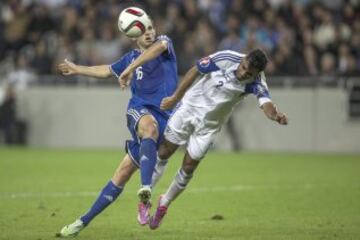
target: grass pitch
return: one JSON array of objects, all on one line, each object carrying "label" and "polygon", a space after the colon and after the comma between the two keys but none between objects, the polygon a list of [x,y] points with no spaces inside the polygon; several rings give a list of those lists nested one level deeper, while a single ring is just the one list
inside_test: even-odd
[{"label": "grass pitch", "polygon": [[[170,208],[162,225],[156,232],[138,225],[136,221],[137,198],[136,194],[139,184],[139,174],[135,174],[117,201],[91,223],[77,238],[87,240],[102,240],[125,239],[129,240],[202,239],[216,240],[234,239],[360,239],[360,156],[340,155],[255,153],[242,153],[236,154],[210,152],[203,161],[188,188]],[[0,239],[23,240],[38,240],[55,239],[55,234],[64,225],[73,221],[89,208],[100,190],[109,180],[123,155],[123,152],[106,150],[58,150],[10,149],[1,148],[0,153]],[[163,192],[170,183],[180,165],[183,153],[179,153],[171,159],[166,173],[155,190],[154,207],[159,194]]]}]

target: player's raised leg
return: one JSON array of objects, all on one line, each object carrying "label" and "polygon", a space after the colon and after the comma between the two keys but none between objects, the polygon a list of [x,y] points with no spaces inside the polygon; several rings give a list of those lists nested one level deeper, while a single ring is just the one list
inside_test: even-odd
[{"label": "player's raised leg", "polygon": [[171,203],[173,201],[184,191],[187,185],[190,181],[193,175],[193,173],[199,164],[199,160],[193,160],[187,151],[182,164],[182,166],[177,173],[173,181],[165,194],[161,195],[158,202],[158,206],[156,211],[154,215],[150,218],[149,225],[150,229],[155,229],[159,227],[163,219],[167,212],[167,210]]},{"label": "player's raised leg", "polygon": [[158,127],[157,122],[154,117],[150,114],[146,114],[141,117],[138,124],[137,129],[138,135],[141,140],[140,145],[140,149],[139,153],[140,157],[141,187],[138,191],[138,194],[140,201],[138,208],[138,220],[139,224],[143,225],[147,224],[149,220],[151,204],[150,200],[151,196],[152,181],[152,177],[156,163],[157,159],[157,142],[159,135]]},{"label": "player's raised leg", "polygon": [[156,144],[159,134],[157,123],[155,119],[152,115],[148,114],[141,117],[137,126],[138,130],[138,134],[141,139],[140,148],[140,160],[141,182],[142,186],[138,193],[140,200],[145,203],[149,201],[151,196],[151,191],[152,175],[156,164],[157,158],[157,148]]},{"label": "player's raised leg", "polygon": [[86,214],[82,216],[74,222],[62,228],[59,234],[60,237],[73,237],[77,235],[83,229],[99,214],[117,199],[117,198],[121,193],[126,183],[137,169],[137,168],[132,162],[129,156],[130,155],[126,155],[121,163],[115,172],[112,178],[105,186],[102,190],[98,197],[93,204]]}]

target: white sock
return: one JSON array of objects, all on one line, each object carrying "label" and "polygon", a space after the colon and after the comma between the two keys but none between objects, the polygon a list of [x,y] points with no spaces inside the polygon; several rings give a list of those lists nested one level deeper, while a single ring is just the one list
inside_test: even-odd
[{"label": "white sock", "polygon": [[177,198],[185,189],[187,185],[191,179],[192,178],[192,174],[188,174],[182,169],[180,169],[177,173],[174,180],[173,181],[167,191],[163,196],[161,199],[160,204],[161,205],[169,206],[171,202]]},{"label": "white sock", "polygon": [[152,186],[150,185],[141,185],[141,189],[146,188],[150,190],[151,192]]},{"label": "white sock", "polygon": [[157,163],[156,163],[152,177],[152,187],[154,187],[157,183],[163,174],[166,168],[168,161],[169,160],[163,160],[158,157],[157,158]]}]

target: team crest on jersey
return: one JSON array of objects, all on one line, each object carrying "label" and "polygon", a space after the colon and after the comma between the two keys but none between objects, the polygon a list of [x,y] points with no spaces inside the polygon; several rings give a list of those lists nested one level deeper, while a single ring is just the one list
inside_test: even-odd
[{"label": "team crest on jersey", "polygon": [[201,59],[200,60],[199,62],[202,67],[206,67],[209,66],[210,62],[210,57],[205,57]]}]

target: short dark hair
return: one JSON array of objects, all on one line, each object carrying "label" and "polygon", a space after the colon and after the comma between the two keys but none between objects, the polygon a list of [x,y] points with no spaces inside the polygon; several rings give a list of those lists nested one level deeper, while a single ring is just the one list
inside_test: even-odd
[{"label": "short dark hair", "polygon": [[264,70],[268,62],[268,59],[266,55],[262,50],[258,49],[253,49],[246,57],[246,58],[249,64],[249,68],[258,70],[259,72]]}]

